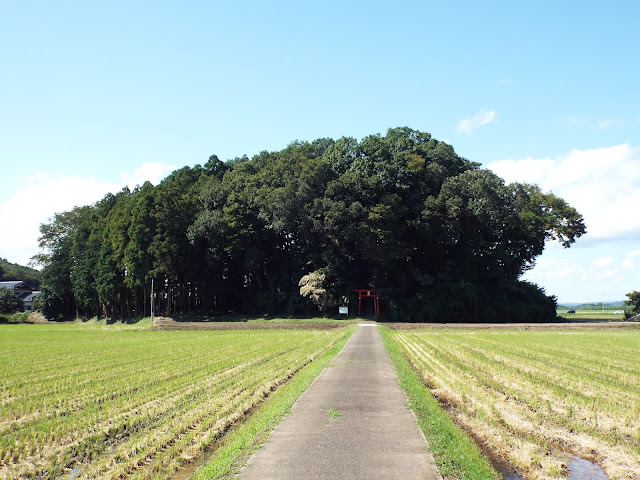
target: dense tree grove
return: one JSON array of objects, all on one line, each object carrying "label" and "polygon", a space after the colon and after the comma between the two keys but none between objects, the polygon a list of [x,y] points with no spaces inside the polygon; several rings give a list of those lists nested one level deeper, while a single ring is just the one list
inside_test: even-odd
[{"label": "dense tree grove", "polygon": [[383,317],[392,321],[541,321],[555,318],[555,301],[534,285],[518,280],[542,252],[546,240],[555,239],[567,247],[586,231],[580,214],[563,200],[530,184],[506,184],[498,176],[459,156],[450,145],[408,128],[399,128],[358,141],[352,138],[320,139],[310,142],[295,142],[279,152],[263,152],[250,159],[245,157],[223,162],[213,155],[205,165],[178,169],[155,187],[149,183],[108,196],[95,204],[59,214],[41,228],[44,310],[50,318],[62,315],[148,316],[151,282],[154,278],[157,311],[169,315],[194,313],[301,314],[322,310],[333,315],[338,304],[357,301],[352,290],[372,286],[380,291]]}]

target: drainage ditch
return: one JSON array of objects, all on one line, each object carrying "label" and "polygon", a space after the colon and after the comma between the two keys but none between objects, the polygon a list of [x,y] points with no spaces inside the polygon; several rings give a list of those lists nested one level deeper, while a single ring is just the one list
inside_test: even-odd
[{"label": "drainage ditch", "polygon": [[[606,480],[609,478],[598,465],[590,461],[569,453],[563,453],[559,456],[564,459],[565,464],[567,468],[568,480]],[[510,467],[504,462],[499,462],[499,471],[502,476],[502,480],[526,480],[526,478],[519,475],[514,469]]]}]

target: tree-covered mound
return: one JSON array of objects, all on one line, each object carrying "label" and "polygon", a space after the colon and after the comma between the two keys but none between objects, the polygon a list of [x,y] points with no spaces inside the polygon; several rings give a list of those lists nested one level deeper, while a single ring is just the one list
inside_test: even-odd
[{"label": "tree-covered mound", "polygon": [[194,313],[209,315],[228,313],[287,315],[323,312],[335,315],[338,305],[358,306],[354,289],[377,288],[381,297],[381,318],[394,321],[546,321],[555,319],[555,300],[536,286],[518,279],[543,251],[546,240],[555,239],[567,247],[586,231],[580,214],[561,199],[530,184],[506,184],[500,177],[457,155],[449,144],[437,141],[427,133],[396,127],[383,136],[370,135],[359,142],[354,138],[320,139],[310,142],[294,142],[285,149],[221,162],[214,154],[204,166],[179,168],[155,187],[148,182],[132,191],[125,189],[92,205],[57,214],[50,223],[41,226],[44,310],[49,317],[72,314],[84,315],[139,316],[148,314],[152,278],[155,286],[157,311],[170,315]]}]

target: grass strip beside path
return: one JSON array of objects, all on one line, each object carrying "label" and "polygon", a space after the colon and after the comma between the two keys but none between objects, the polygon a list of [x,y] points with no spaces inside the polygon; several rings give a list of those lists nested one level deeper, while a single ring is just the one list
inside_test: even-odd
[{"label": "grass strip beside path", "polygon": [[425,387],[422,381],[406,360],[393,340],[387,327],[379,327],[379,331],[401,387],[407,394],[410,407],[414,412],[418,420],[418,424],[422,430],[427,440],[437,466],[443,478],[455,478],[463,480],[494,480],[500,477],[491,467],[471,438],[455,424],[441,408],[429,389]]},{"label": "grass strip beside path", "polygon": [[295,374],[293,378],[280,387],[252,412],[245,421],[234,427],[226,434],[222,438],[213,455],[193,476],[193,480],[207,480],[230,479],[239,471],[249,458],[268,438],[270,433],[290,411],[291,408],[300,395],[306,391],[321,372],[335,357],[342,349],[357,327],[351,326],[345,329],[345,333],[336,344]]}]

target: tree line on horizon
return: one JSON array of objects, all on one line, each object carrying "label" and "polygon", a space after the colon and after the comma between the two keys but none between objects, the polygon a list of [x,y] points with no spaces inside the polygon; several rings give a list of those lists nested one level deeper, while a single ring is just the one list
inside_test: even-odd
[{"label": "tree line on horizon", "polygon": [[76,316],[137,317],[149,315],[153,279],[156,313],[171,316],[193,314],[302,315],[315,313],[336,314],[338,305],[357,305],[354,289],[376,288],[381,297],[382,318],[394,321],[546,321],[555,319],[556,300],[537,286],[520,279],[544,249],[545,241],[555,239],[567,248],[586,231],[582,216],[563,200],[530,184],[506,184],[499,176],[456,154],[451,145],[433,139],[430,134],[405,127],[389,129],[385,136],[371,134],[360,141],[348,137],[292,143],[282,150],[222,161],[214,155],[203,165],[177,169],[156,186],[149,183],[108,195],[94,204],[59,213],[40,228],[40,254],[33,258],[42,266],[42,310],[48,318]]},{"label": "tree line on horizon", "polygon": [[0,281],[23,281],[33,289],[38,291],[41,281],[41,273],[37,270],[32,268],[9,262],[6,258],[0,258]]}]

